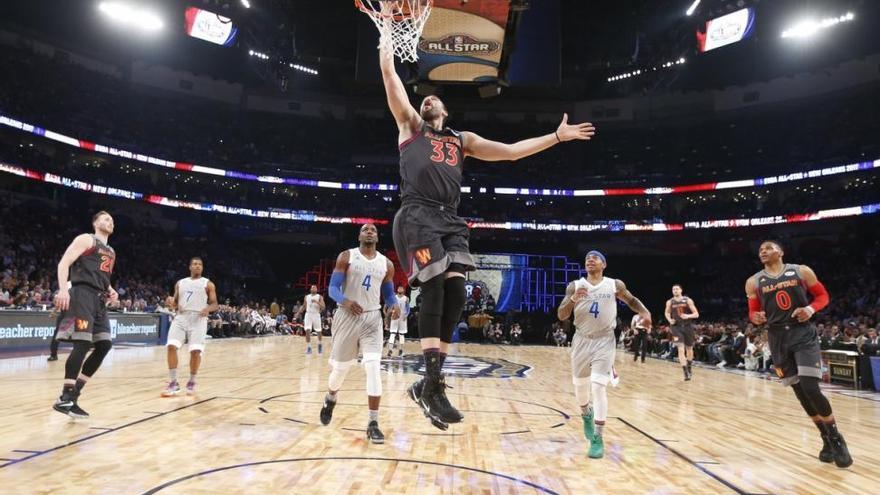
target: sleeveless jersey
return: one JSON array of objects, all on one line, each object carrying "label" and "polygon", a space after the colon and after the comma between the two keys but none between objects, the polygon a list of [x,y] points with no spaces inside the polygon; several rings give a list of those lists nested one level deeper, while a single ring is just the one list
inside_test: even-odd
[{"label": "sleeveless jersey", "polygon": [[397,302],[399,306],[402,318],[409,315],[408,296],[402,296],[396,295]]},{"label": "sleeveless jersey", "polygon": [[349,249],[349,265],[347,269],[346,278],[343,288],[343,294],[346,299],[356,302],[366,311],[379,310],[381,306],[380,302],[381,286],[387,272],[387,260],[385,256],[377,252],[375,258],[367,259],[358,248]]},{"label": "sleeveless jersey", "polygon": [[423,123],[420,131],[409,140],[401,144],[400,149],[401,198],[404,203],[409,199],[426,201],[455,209],[460,201],[463,159],[463,140],[460,133],[448,128],[438,131]]},{"label": "sleeveless jersey", "polygon": [[319,302],[322,297],[318,294],[314,295],[310,294],[305,296],[306,306],[306,314],[320,314],[320,307]]},{"label": "sleeveless jersey", "polygon": [[189,277],[181,279],[178,283],[178,312],[201,312],[208,304],[207,287],[209,279],[202,277],[195,279]]},{"label": "sleeveless jersey", "polygon": [[106,291],[110,284],[110,279],[115,263],[115,252],[111,247],[92,235],[94,243],[92,247],[87,250],[74,261],[70,268],[69,279],[72,285],[85,284],[94,288],[100,291]]},{"label": "sleeveless jersey", "polygon": [[753,275],[759,299],[766,314],[768,325],[799,324],[791,315],[794,310],[809,305],[806,287],[800,272],[800,265],[792,264],[786,264],[782,272],[775,278],[763,270]]},{"label": "sleeveless jersey", "polygon": [[691,322],[689,320],[685,320],[678,318],[682,315],[689,315],[692,313],[688,304],[689,298],[686,296],[682,296],[677,298],[675,297],[669,299],[670,305],[670,314],[676,321],[675,325]]},{"label": "sleeveless jersey", "polygon": [[574,308],[574,321],[577,331],[589,337],[596,338],[613,334],[617,324],[616,279],[605,277],[598,285],[592,285],[584,277],[575,281],[575,290],[586,288],[589,294],[579,301]]}]

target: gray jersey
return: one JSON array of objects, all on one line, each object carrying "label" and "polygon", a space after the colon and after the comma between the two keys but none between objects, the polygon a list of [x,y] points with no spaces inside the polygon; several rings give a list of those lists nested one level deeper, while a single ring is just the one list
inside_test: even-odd
[{"label": "gray jersey", "polygon": [[584,278],[579,279],[575,281],[575,290],[587,289],[587,296],[576,303],[574,310],[574,322],[578,333],[591,338],[596,338],[614,334],[617,318],[616,283],[615,279],[604,277],[600,283],[594,286]]}]

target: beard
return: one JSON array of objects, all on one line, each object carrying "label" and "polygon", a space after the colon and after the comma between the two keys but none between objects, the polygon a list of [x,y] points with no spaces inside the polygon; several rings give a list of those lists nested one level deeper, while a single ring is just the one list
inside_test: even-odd
[{"label": "beard", "polygon": [[430,106],[432,107],[422,110],[421,115],[422,119],[426,121],[432,121],[442,116],[442,109],[436,106]]}]

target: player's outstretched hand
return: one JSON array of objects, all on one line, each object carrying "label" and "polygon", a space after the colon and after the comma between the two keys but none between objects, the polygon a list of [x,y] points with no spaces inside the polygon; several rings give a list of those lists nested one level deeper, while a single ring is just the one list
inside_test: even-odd
[{"label": "player's outstretched hand", "polygon": [[595,135],[596,131],[594,126],[592,123],[568,124],[568,116],[565,112],[556,133],[560,141],[568,141],[577,139],[582,140],[589,140]]}]

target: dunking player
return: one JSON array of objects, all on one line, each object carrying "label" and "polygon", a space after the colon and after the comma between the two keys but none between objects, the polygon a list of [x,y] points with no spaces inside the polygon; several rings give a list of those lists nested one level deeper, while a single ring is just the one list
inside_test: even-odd
[{"label": "dunking player", "polygon": [[322,354],[322,323],[321,314],[325,309],[325,303],[322,296],[318,292],[317,286],[313,285],[310,288],[310,293],[304,297],[303,305],[297,317],[305,312],[303,323],[307,346],[307,354],[312,354],[311,339],[311,335],[314,331],[318,338],[318,354]]},{"label": "dunking player", "polygon": [[328,390],[320,415],[321,424],[330,424],[338,393],[349,369],[356,361],[360,349],[366,377],[366,390],[368,397],[369,418],[366,433],[367,439],[374,444],[384,443],[384,436],[378,425],[379,408],[382,392],[380,363],[382,352],[382,337],[383,325],[380,301],[380,294],[395,318],[399,310],[393,287],[394,267],[390,260],[377,251],[378,232],[374,224],[366,224],[361,227],[359,237],[359,247],[341,252],[338,256],[331,279],[329,293],[330,297],[339,304],[332,323],[332,348],[329,362],[332,368],[328,381]]},{"label": "dunking player", "polygon": [[[784,252],[781,245],[774,241],[764,241],[759,248],[759,257],[765,268],[746,280],[745,289],[749,306],[749,319],[756,325],[766,324],[772,359],[782,383],[791,386],[803,408],[819,429],[824,444],[818,458],[823,462],[833,462],[839,467],[849,467],[853,462],[843,437],[838,430],[830,403],[819,388],[819,381],[822,377],[819,339],[815,327],[809,321],[814,314],[828,305],[830,299],[828,293],[811,268],[805,265],[787,264],[783,261]],[[807,291],[813,296],[812,302],[808,301]]]},{"label": "dunking player", "polygon": [[186,387],[186,393],[191,394],[195,393],[196,377],[201,361],[201,354],[205,347],[209,313],[219,310],[215,284],[208,279],[202,276],[204,265],[202,258],[193,257],[189,263],[190,277],[181,279],[176,284],[171,306],[178,311],[170,326],[167,342],[167,359],[169,374],[169,383],[161,396],[168,397],[176,395],[181,391],[177,380],[178,350],[186,341],[189,345],[190,359],[190,377]]},{"label": "dunking player", "polygon": [[672,286],[673,297],[667,301],[665,309],[665,316],[670,325],[670,331],[673,336],[673,340],[678,349],[679,361],[683,369],[685,382],[692,379],[692,363],[694,358],[693,349],[695,342],[695,332],[690,321],[699,318],[699,313],[692,299],[682,294],[682,287],[679,283]]},{"label": "dunking player", "polygon": [[409,314],[409,302],[408,298],[405,294],[405,290],[403,286],[399,286],[397,289],[396,299],[399,310],[396,318],[392,314],[390,325],[390,334],[388,344],[388,351],[387,356],[391,358],[393,350],[397,345],[395,342],[395,336],[398,336],[399,344],[398,357],[402,356],[404,350],[405,338],[407,331],[407,318]]},{"label": "dunking player", "polygon": [[[117,304],[118,295],[111,285],[110,280],[116,257],[115,252],[108,244],[108,239],[115,229],[112,216],[104,210],[93,215],[92,222],[94,233],[78,235],[68,247],[58,264],[57,270],[59,291],[55,297],[56,308],[62,312],[57,339],[73,341],[73,348],[65,363],[65,379],[61,395],[52,407],[57,411],[75,418],[87,418],[89,414],[78,406],[78,399],[84,386],[97,370],[112,347],[109,323],[106,312],[106,303]],[[93,345],[94,349],[86,358],[86,354]],[[68,289],[68,280],[72,284]]]},{"label": "dunking player", "polygon": [[585,257],[586,277],[569,283],[565,296],[558,309],[558,318],[564,322],[574,313],[575,332],[571,346],[571,360],[575,394],[582,411],[584,435],[590,443],[588,454],[590,458],[601,458],[604,454],[603,432],[608,410],[608,403],[606,387],[611,380],[612,366],[614,361],[616,344],[614,332],[617,320],[617,298],[622,301],[641,317],[641,324],[646,328],[651,328],[651,314],[639,299],[633,296],[622,281],[605,277],[604,270],[607,266],[605,255],[592,249]]},{"label": "dunking player", "polygon": [[448,401],[441,371],[452,335],[466,301],[464,273],[475,268],[474,261],[469,253],[467,223],[456,214],[460,199],[463,160],[467,155],[486,161],[514,161],[539,152],[563,141],[590,139],[596,131],[591,123],[569,125],[565,114],[556,132],[510,144],[505,144],[485,139],[471,132],[458,132],[445,126],[448,114],[445,104],[435,96],[425,97],[418,112],[410,103],[403,84],[395,71],[391,50],[384,46],[380,51],[380,64],[389,107],[399,129],[398,143],[401,157],[400,162],[402,206],[395,216],[393,227],[394,244],[411,285],[421,287],[421,300],[418,325],[421,345],[426,367],[426,376],[410,388],[410,394],[420,405],[435,425],[461,422],[463,416]]}]

